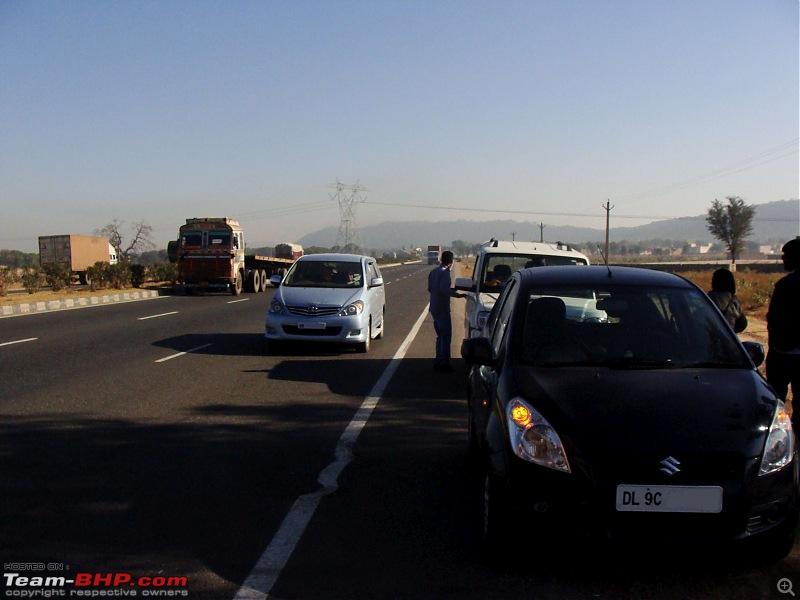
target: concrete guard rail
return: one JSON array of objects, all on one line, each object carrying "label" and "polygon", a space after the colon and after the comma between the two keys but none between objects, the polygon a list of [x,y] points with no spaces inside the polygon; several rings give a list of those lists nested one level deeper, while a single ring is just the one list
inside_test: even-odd
[{"label": "concrete guard rail", "polygon": [[22,303],[0,306],[0,316],[8,316],[30,314],[42,312],[95,306],[120,302],[126,302],[147,299],[171,294],[171,290],[157,289],[153,290],[143,290],[128,292],[111,293],[95,296],[76,298],[70,298],[38,302]]}]

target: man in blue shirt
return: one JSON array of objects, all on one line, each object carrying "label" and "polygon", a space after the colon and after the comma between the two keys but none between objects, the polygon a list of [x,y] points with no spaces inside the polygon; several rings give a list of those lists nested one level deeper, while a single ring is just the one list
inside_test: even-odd
[{"label": "man in blue shirt", "polygon": [[429,273],[428,282],[428,290],[430,294],[430,304],[429,309],[433,319],[436,336],[436,356],[433,367],[435,371],[449,373],[455,371],[450,364],[451,352],[452,326],[450,308],[450,297],[465,298],[465,294],[458,293],[451,289],[451,269],[453,261],[453,253],[447,250],[441,254],[441,263]]}]

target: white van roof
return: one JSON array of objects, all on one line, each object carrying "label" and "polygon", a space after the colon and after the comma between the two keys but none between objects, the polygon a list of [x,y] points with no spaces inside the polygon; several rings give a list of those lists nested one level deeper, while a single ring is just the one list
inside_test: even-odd
[{"label": "white van roof", "polygon": [[495,240],[493,239],[481,245],[481,251],[488,253],[511,254],[539,254],[578,257],[585,259],[588,265],[589,261],[587,256],[562,242],[551,243],[545,242],[528,242]]}]

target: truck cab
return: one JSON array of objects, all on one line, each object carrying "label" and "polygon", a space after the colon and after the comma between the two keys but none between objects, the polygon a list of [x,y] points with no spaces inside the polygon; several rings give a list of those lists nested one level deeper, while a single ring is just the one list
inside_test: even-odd
[{"label": "truck cab", "polygon": [[236,219],[207,217],[186,219],[186,224],[180,228],[177,252],[179,282],[189,290],[196,288],[215,288],[230,289],[236,296],[241,292],[244,278],[244,249],[243,232]]},{"label": "truck cab", "polygon": [[554,244],[548,243],[505,241],[493,239],[481,245],[476,257],[472,278],[457,278],[455,282],[456,289],[467,293],[464,338],[479,337],[489,315],[505,283],[515,271],[524,268],[559,265],[589,265],[589,258],[560,241]]}]

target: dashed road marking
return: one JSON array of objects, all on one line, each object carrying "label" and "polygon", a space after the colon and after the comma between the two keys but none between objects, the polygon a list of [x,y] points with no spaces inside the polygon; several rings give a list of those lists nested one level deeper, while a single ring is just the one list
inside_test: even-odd
[{"label": "dashed road marking", "polygon": [[155,363],[162,363],[187,354],[192,353],[197,351],[211,346],[213,344],[209,343],[188,350],[171,355],[155,361]]},{"label": "dashed road marking", "polygon": [[162,317],[171,315],[178,314],[178,311],[173,311],[171,312],[163,313],[159,314],[142,317],[138,318],[139,321],[145,320]]},{"label": "dashed road marking", "polygon": [[0,343],[0,346],[5,346],[23,343],[34,341],[38,339],[38,338],[33,337],[35,338],[29,338],[18,340]]}]

